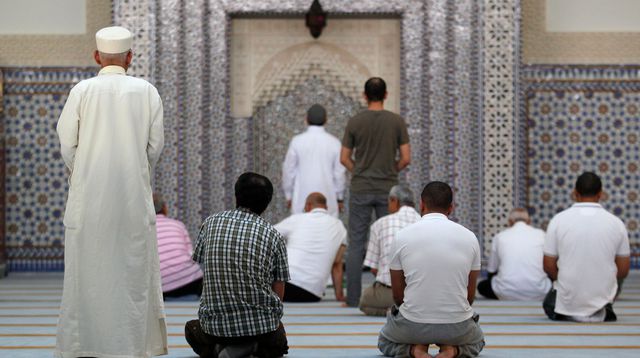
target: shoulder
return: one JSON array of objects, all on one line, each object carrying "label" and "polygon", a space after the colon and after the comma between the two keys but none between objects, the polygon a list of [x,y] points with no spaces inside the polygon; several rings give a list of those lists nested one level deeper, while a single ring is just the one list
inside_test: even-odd
[{"label": "shoulder", "polygon": [[374,230],[378,230],[388,226],[389,222],[393,221],[396,217],[397,217],[398,213],[394,213],[392,214],[386,215],[378,219],[371,225],[371,229]]}]

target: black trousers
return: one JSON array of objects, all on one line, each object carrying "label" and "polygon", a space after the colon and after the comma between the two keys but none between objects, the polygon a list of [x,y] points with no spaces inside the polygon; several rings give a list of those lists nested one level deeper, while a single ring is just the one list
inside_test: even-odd
[{"label": "black trousers", "polygon": [[[544,298],[543,305],[543,309],[550,320],[563,321],[570,320],[570,317],[555,312],[556,299],[557,295],[557,291],[553,287]],[[613,310],[612,305],[610,303],[605,306],[605,322],[613,322],[617,320],[617,316]]]},{"label": "black trousers", "polygon": [[190,283],[186,285],[167,292],[163,292],[163,298],[172,297],[178,297],[195,294],[196,295],[201,296],[202,292],[203,282],[203,277],[197,280]]},{"label": "black trousers", "polygon": [[283,301],[288,302],[317,302],[321,300],[321,297],[319,297],[306,290],[299,287],[288,282],[285,282],[285,290],[284,294]]},{"label": "black trousers", "polygon": [[186,323],[185,328],[185,337],[188,343],[196,354],[202,358],[217,358],[219,349],[224,346],[239,345],[248,345],[255,344],[256,348],[252,355],[261,358],[276,358],[281,357],[288,353],[288,344],[284,327],[281,323],[275,331],[255,336],[237,337],[220,337],[209,335],[202,330],[199,320],[191,320]]},{"label": "black trousers", "polygon": [[478,293],[479,293],[483,296],[490,299],[498,299],[492,288],[491,283],[493,276],[491,276],[491,277],[487,279],[480,282],[477,287]]}]

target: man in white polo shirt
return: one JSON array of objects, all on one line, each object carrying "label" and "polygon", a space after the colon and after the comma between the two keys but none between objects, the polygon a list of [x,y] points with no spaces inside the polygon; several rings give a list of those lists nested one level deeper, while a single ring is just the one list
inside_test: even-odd
[{"label": "man in white polo shirt", "polygon": [[582,322],[592,322],[613,321],[617,319],[612,306],[618,287],[617,279],[623,279],[628,275],[630,267],[630,247],[627,230],[623,222],[618,218],[604,209],[599,203],[602,196],[602,183],[600,178],[592,172],[585,172],[577,178],[574,191],[575,204],[555,216],[548,225],[544,247],[544,270],[555,283],[555,289],[550,291],[543,303],[543,307],[548,317],[553,320],[572,320]]},{"label": "man in white polo shirt", "polygon": [[508,218],[509,228],[496,235],[493,240],[491,253],[487,270],[490,277],[478,284],[478,292],[489,299],[514,300],[542,300],[551,288],[551,282],[545,273],[542,266],[543,248],[545,235],[544,231],[530,226],[531,220],[527,210],[523,208],[515,208],[510,213]]},{"label": "man in white polo shirt", "polygon": [[480,250],[477,238],[471,231],[447,218],[453,210],[453,192],[448,184],[435,181],[425,186],[421,196],[421,211],[424,216],[421,220],[399,231],[392,245],[392,255],[390,270],[393,295],[397,306],[393,306],[379,337],[378,347],[385,356],[422,358],[431,357],[428,353],[429,345],[434,344],[440,347],[439,358],[476,357],[484,346],[484,336],[475,318],[471,305],[474,299],[477,279],[480,271]]},{"label": "man in white polo shirt", "polygon": [[333,281],[337,301],[345,301],[342,285],[343,269],[343,256],[346,249],[347,231],[341,221],[329,213],[327,209],[327,200],[323,194],[316,192],[308,195],[305,202],[304,213],[292,215],[275,226],[276,230],[282,234],[286,242],[291,280],[285,283],[284,302],[319,302],[323,296],[330,274]]}]

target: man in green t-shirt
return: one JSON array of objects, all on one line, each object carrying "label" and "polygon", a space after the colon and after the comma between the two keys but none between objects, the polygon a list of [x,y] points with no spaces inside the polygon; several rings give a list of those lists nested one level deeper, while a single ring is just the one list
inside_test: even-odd
[{"label": "man in green t-shirt", "polygon": [[367,236],[373,211],[378,219],[388,213],[387,204],[389,190],[398,183],[398,172],[410,164],[410,148],[407,127],[402,117],[384,109],[384,101],[387,97],[386,84],[382,78],[374,77],[365,82],[364,93],[368,108],[351,118],[347,124],[342,142],[341,162],[352,174],[350,189],[349,214],[349,240],[346,265],[347,287],[347,306],[357,307],[360,299],[362,266],[366,250]]}]

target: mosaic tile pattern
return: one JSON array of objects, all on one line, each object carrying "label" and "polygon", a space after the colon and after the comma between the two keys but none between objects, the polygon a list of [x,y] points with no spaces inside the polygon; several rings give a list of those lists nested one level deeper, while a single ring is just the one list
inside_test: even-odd
[{"label": "mosaic tile pattern", "polygon": [[527,141],[527,204],[537,225],[545,227],[554,214],[570,206],[572,202],[570,195],[578,175],[584,171],[593,171],[602,177],[606,194],[603,206],[618,216],[626,223],[632,244],[632,252],[640,255],[640,231],[638,227],[638,172],[640,165],[638,136],[640,132],[640,116],[638,104],[640,99],[640,76],[637,66],[615,67],[570,67],[536,66],[523,68],[524,110],[523,115],[527,123],[526,137]]},{"label": "mosaic tile pattern", "polygon": [[5,149],[4,102],[3,95],[4,91],[3,86],[4,81],[3,72],[0,68],[0,266],[6,265],[6,254],[5,241],[6,237],[5,232]]},{"label": "mosaic tile pattern", "polygon": [[483,165],[483,219],[484,252],[488,254],[491,238],[504,228],[508,214],[513,205],[514,195],[514,124],[514,80],[514,72],[518,64],[515,44],[517,40],[515,10],[518,5],[517,0],[489,0],[485,2],[483,15],[484,27],[484,80],[483,86],[484,112]]},{"label": "mosaic tile pattern", "polygon": [[154,82],[153,73],[153,60],[155,57],[155,31],[156,29],[154,25],[156,20],[155,11],[156,2],[148,0],[138,0],[134,1],[124,0],[113,0],[112,11],[113,23],[129,29],[133,32],[134,36],[132,48],[135,58],[131,66],[128,70],[129,74],[146,79],[147,81]]},{"label": "mosaic tile pattern", "polygon": [[55,129],[56,124],[67,97],[68,91],[78,81],[95,75],[94,69],[70,69],[62,70],[53,69],[49,70],[7,70],[4,83],[5,95],[3,102],[5,109],[3,124],[6,147],[4,151],[6,176],[5,183],[5,230],[9,271],[54,271],[63,269],[64,229],[62,221],[67,193],[67,173],[60,155],[58,138]]}]

